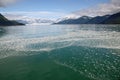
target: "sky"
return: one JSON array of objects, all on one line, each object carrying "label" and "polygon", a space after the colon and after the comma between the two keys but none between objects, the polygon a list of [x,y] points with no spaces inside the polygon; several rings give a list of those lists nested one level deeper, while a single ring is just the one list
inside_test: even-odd
[{"label": "sky", "polygon": [[106,14],[115,12],[120,10],[120,0],[0,0],[0,12],[9,18],[13,19],[20,18],[32,17],[33,18],[39,18],[52,19],[56,19],[64,17],[68,17],[72,18],[81,16],[85,15],[92,16],[104,15]]}]

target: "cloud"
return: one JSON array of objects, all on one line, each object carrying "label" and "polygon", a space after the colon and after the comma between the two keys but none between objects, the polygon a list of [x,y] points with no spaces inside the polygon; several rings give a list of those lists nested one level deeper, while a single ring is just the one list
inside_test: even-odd
[{"label": "cloud", "polygon": [[86,9],[73,12],[65,17],[73,18],[77,18],[78,17],[87,15],[88,16],[94,16],[92,17],[97,16],[102,16],[108,14],[113,14],[119,12],[120,12],[120,0],[110,0],[110,2],[109,3],[105,3],[97,5],[93,7]]},{"label": "cloud", "polygon": [[44,19],[48,19],[57,20],[55,19],[60,18],[66,15],[66,13],[58,12],[44,11],[35,11],[31,12],[19,11],[21,12],[15,11],[17,12],[1,12],[4,16],[11,20],[22,20],[28,18],[37,18]]},{"label": "cloud", "polygon": [[18,1],[19,0],[0,0],[0,7],[4,7],[14,3]]}]

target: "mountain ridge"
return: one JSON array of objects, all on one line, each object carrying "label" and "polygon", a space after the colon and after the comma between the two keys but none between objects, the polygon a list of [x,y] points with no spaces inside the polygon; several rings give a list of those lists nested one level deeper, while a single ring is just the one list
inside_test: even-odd
[{"label": "mountain ridge", "polygon": [[[116,13],[112,15],[96,16],[96,17],[83,16],[76,19],[69,19],[60,21],[56,23],[53,24],[120,24],[120,12],[119,12],[117,13]],[[85,18],[84,19],[84,17],[85,17]]]},{"label": "mountain ridge", "polygon": [[1,14],[0,15],[0,26],[13,26],[22,25],[26,25],[22,23],[20,23],[19,22],[12,20],[14,21],[10,20],[9,20]]},{"label": "mountain ridge", "polygon": [[104,24],[110,24],[108,23],[115,24],[120,24],[120,12],[112,15],[102,22]]}]

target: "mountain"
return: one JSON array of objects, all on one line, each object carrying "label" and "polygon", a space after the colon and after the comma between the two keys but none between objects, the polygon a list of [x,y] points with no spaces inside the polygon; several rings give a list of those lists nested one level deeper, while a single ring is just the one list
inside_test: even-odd
[{"label": "mountain", "polygon": [[101,23],[106,24],[120,24],[120,12],[112,15]]},{"label": "mountain", "polygon": [[60,21],[54,24],[120,24],[120,12],[112,15],[110,15],[99,16],[93,17],[83,16],[77,19],[68,19]]},{"label": "mountain", "polygon": [[91,18],[88,22],[85,23],[87,24],[100,24],[107,19],[110,15],[106,15],[104,16],[99,16]]},{"label": "mountain", "polygon": [[28,24],[28,22],[24,20],[16,20],[17,22],[25,24]]},{"label": "mountain", "polygon": [[1,14],[0,15],[0,26],[7,26],[20,25],[25,25],[22,23],[20,23],[16,21],[9,20],[6,18]]},{"label": "mountain", "polygon": [[92,18],[87,16],[82,16],[82,17],[75,19],[65,19],[67,20],[60,21],[57,23],[54,24],[84,24],[90,20]]},{"label": "mountain", "polygon": [[47,24],[51,24],[55,22],[53,20],[45,19],[33,18],[26,17],[28,18],[23,18],[19,20],[15,20],[18,22],[29,25],[36,25]]}]

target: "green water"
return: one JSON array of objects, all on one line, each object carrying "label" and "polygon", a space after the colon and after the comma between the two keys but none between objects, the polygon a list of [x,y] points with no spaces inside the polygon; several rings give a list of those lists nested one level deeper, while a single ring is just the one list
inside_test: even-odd
[{"label": "green water", "polygon": [[20,26],[4,27],[0,27],[0,80],[119,80],[120,78],[120,26],[118,25],[42,25],[40,26]]}]

